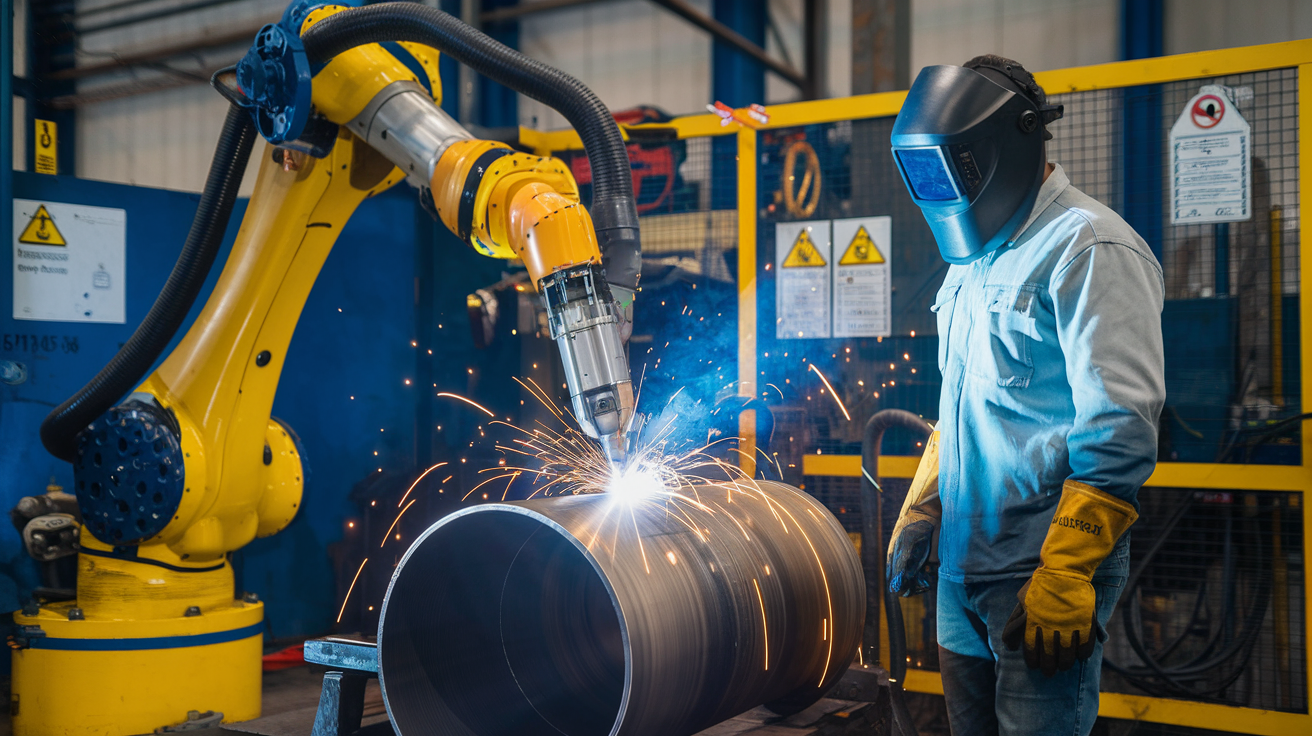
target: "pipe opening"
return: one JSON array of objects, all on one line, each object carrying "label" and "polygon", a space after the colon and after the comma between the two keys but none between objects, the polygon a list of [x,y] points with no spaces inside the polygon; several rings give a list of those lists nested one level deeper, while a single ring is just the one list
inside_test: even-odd
[{"label": "pipe opening", "polygon": [[582,551],[561,529],[519,511],[481,508],[480,512],[451,518],[425,533],[399,567],[384,605],[379,630],[380,679],[393,723],[400,734],[428,733],[437,724],[462,726],[461,734],[515,733],[530,736],[607,736],[618,722],[625,689],[626,649],[618,608],[605,582]]}]

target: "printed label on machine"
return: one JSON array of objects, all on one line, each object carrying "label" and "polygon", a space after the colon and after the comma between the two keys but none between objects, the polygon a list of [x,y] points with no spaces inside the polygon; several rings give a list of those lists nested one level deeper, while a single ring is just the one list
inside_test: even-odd
[{"label": "printed label on machine", "polygon": [[34,134],[35,150],[34,155],[35,169],[37,173],[54,175],[58,173],[57,156],[58,141],[57,134],[57,124],[52,121],[36,119],[34,123]]},{"label": "printed label on machine", "polygon": [[832,253],[829,221],[781,223],[776,226],[775,266],[776,270],[776,339],[830,338],[830,290]]},{"label": "printed label on machine", "polygon": [[836,251],[843,253],[834,264],[833,289],[833,337],[875,337],[891,335],[891,216],[833,220],[832,230]]},{"label": "printed label on machine", "polygon": [[114,323],[125,323],[125,210],[60,203],[13,199],[13,318],[23,320]]},{"label": "printed label on machine", "polygon": [[1186,105],[1171,129],[1169,140],[1171,180],[1171,224],[1215,223],[1250,220],[1251,216],[1251,148],[1250,127],[1233,102],[1232,90],[1218,85],[1205,85]]}]

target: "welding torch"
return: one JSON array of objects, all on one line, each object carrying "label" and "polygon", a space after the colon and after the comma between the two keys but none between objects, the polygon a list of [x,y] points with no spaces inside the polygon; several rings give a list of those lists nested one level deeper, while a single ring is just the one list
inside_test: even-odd
[{"label": "welding torch", "polygon": [[608,284],[593,219],[579,200],[578,187],[568,168],[558,159],[520,153],[501,143],[476,139],[412,83],[399,82],[378,95],[388,98],[368,108],[353,126],[368,143],[411,174],[411,181],[421,189],[423,201],[451,231],[486,256],[521,258],[546,308],[550,332],[561,354],[574,415],[584,433],[598,440],[612,465],[624,462],[625,435],[634,414],[634,395],[624,335],[632,292]]}]

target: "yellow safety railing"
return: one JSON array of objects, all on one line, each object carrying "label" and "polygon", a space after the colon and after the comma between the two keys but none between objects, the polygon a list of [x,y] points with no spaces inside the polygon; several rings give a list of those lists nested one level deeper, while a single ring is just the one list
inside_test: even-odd
[{"label": "yellow safety railing", "polygon": [[[673,128],[681,139],[733,134],[737,137],[739,395],[756,396],[757,137],[759,128],[781,128],[896,115],[906,96],[903,91],[769,106],[769,122],[755,129],[732,122],[722,126],[720,117],[710,114],[681,117],[659,127]],[[1041,72],[1034,75],[1049,95],[1121,88],[1289,68],[1298,69],[1298,130],[1301,147],[1312,143],[1312,39]],[[1100,716],[1262,736],[1312,735],[1312,715],[1110,692],[1101,693]],[[1301,466],[1161,462],[1145,486],[1196,489],[1217,489],[1303,493],[1312,488],[1312,428],[1303,424]],[[1299,259],[1300,367],[1303,413],[1312,412],[1312,296],[1312,258],[1302,252]],[[802,474],[812,476],[861,477],[859,456],[805,455]],[[572,130],[544,132],[521,127],[520,141],[541,154],[582,148],[577,134]],[[1312,221],[1308,201],[1312,196],[1312,167],[1303,166],[1304,148],[1299,149],[1299,224]],[[942,682],[937,671],[909,670],[904,685],[909,691],[942,694]],[[917,457],[881,457],[878,470],[880,477],[911,478],[918,462]],[[1312,503],[1301,502],[1303,557],[1305,568],[1312,557]],[[1312,641],[1312,587],[1304,582],[1304,647]],[[755,444],[753,419],[744,411],[741,447],[749,457]],[[1308,656],[1305,682],[1312,688],[1312,656]]]}]

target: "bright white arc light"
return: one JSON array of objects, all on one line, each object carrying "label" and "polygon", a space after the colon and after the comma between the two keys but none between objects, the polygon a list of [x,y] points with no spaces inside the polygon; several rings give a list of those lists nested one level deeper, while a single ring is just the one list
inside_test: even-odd
[{"label": "bright white arc light", "polygon": [[606,491],[622,503],[635,504],[668,493],[658,471],[640,464],[636,464],[614,473]]}]

